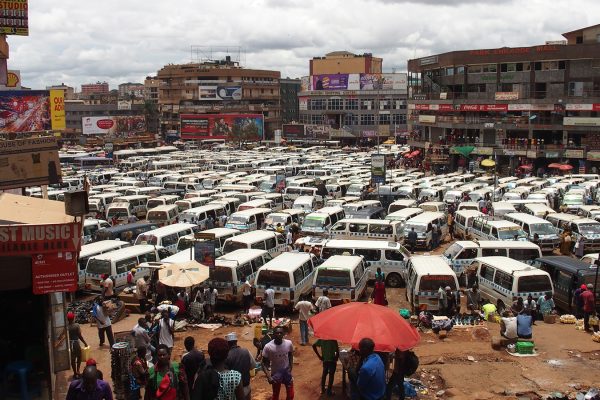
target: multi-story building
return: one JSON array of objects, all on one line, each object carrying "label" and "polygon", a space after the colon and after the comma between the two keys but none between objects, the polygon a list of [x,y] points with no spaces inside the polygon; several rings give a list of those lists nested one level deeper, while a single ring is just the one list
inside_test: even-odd
[{"label": "multi-story building", "polygon": [[106,82],[99,82],[99,81],[96,83],[82,84],[81,87],[81,93],[85,95],[92,94],[98,94],[109,93],[109,84]]},{"label": "multi-story building", "polygon": [[[156,78],[160,82],[158,86],[158,101],[160,112],[161,132],[171,135],[181,132],[181,122],[180,115],[201,114],[220,114],[226,118],[228,114],[244,114],[261,115],[264,119],[264,135],[262,139],[273,139],[274,131],[281,128],[279,71],[260,70],[243,68],[227,56],[227,60],[177,65],[167,65],[158,71]],[[208,138],[208,134],[204,136],[181,135],[182,138]]]},{"label": "multi-story building", "polygon": [[119,98],[123,99],[126,98],[128,99],[132,97],[137,98],[144,98],[145,92],[145,88],[144,84],[140,83],[135,83],[127,82],[129,83],[118,84],[118,90]]},{"label": "multi-story building", "polygon": [[[311,128],[307,131],[319,131],[321,135],[305,135],[311,138],[326,140],[332,139],[355,143],[360,142],[373,144],[406,131],[407,82],[405,73],[382,73],[382,59],[374,57],[369,53],[357,55],[344,51],[329,52],[325,57],[316,57],[310,60],[310,76],[302,78],[302,89],[298,95],[300,111],[299,123]],[[291,137],[286,133],[296,131],[295,127],[283,128],[284,137]]]},{"label": "multi-story building", "polygon": [[[568,161],[576,168],[585,168],[585,160],[600,160],[600,24],[563,34],[566,40],[545,42],[546,44],[528,47],[509,47],[448,52],[408,61],[409,101],[409,127],[412,137],[411,145],[423,148],[467,144],[475,145],[474,153],[483,156],[495,154],[501,165],[512,171],[521,163],[533,164],[536,169],[560,159]],[[459,156],[449,156],[454,161],[459,161]]]},{"label": "multi-story building", "polygon": [[301,79],[293,79],[287,78],[285,79],[280,79],[281,112],[282,120],[283,123],[297,122],[299,119],[299,110],[298,93],[300,92],[301,84]]},{"label": "multi-story building", "polygon": [[144,82],[144,89],[145,87],[144,96],[144,100],[149,101],[155,104],[158,104],[158,98],[159,94],[158,89],[161,82],[155,77],[147,76]]},{"label": "multi-story building", "polygon": [[75,97],[75,93],[74,88],[64,84],[65,83],[61,83],[60,85],[47,86],[45,90],[62,90],[64,93],[64,99],[67,100],[73,100]]}]

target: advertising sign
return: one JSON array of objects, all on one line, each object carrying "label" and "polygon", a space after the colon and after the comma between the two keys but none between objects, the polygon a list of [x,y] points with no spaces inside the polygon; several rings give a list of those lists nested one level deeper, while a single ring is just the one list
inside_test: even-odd
[{"label": "advertising sign", "polygon": [[131,110],[132,101],[122,100],[121,100],[117,102],[117,109],[120,110]]},{"label": "advertising sign", "polygon": [[85,135],[103,135],[117,137],[127,137],[134,136],[137,134],[146,132],[146,125],[145,116],[141,115],[135,116],[109,116],[87,117],[82,117],[82,133]]},{"label": "advertising sign", "polygon": [[18,70],[8,70],[7,73],[7,80],[6,85],[0,86],[0,90],[20,90],[21,88],[21,80],[20,71]]},{"label": "advertising sign", "polygon": [[371,178],[374,183],[385,184],[386,179],[386,158],[384,154],[373,154],[371,157]]},{"label": "advertising sign", "polygon": [[61,171],[58,153],[57,139],[54,137],[44,137],[40,138],[32,138],[7,141],[0,141],[0,189],[7,189],[52,184],[61,182]]},{"label": "advertising sign", "polygon": [[66,117],[64,105],[64,90],[49,90],[50,98],[50,106],[51,126],[52,130],[66,130]]},{"label": "advertising sign", "polygon": [[310,83],[311,81],[309,76],[303,76],[305,77],[301,77],[301,84],[300,91],[303,92],[309,91],[312,90],[311,84]]},{"label": "advertising sign", "polygon": [[348,90],[349,76],[348,74],[328,74],[326,75],[316,75],[312,76],[313,90]]},{"label": "advertising sign", "polygon": [[303,139],[305,136],[305,125],[301,124],[283,124],[282,129],[283,137],[288,140],[291,139]]},{"label": "advertising sign", "polygon": [[399,73],[393,74],[389,74],[360,74],[360,90],[407,90],[407,73]]},{"label": "advertising sign", "polygon": [[31,90],[23,91],[4,91],[0,92],[0,133],[14,133],[51,130],[50,114],[50,103],[48,91],[35,91]]},{"label": "advertising sign", "polygon": [[419,115],[419,120],[418,118],[419,123],[429,123],[434,124],[436,121],[436,116],[434,115]]},{"label": "advertising sign", "polygon": [[215,268],[215,244],[214,240],[205,240],[201,241],[194,241],[194,259],[198,262],[211,268]]},{"label": "advertising sign", "polygon": [[519,98],[519,93],[517,92],[496,92],[495,95],[495,100],[518,100]]},{"label": "advertising sign", "polygon": [[242,87],[239,85],[235,86],[217,85],[204,85],[199,87],[199,99],[206,101],[212,101],[233,100],[237,101],[242,99]]},{"label": "advertising sign", "polygon": [[264,123],[262,114],[181,114],[181,138],[199,140],[216,139],[238,141],[260,141],[264,136]]},{"label": "advertising sign", "polygon": [[0,2],[0,34],[11,35],[17,35],[28,36],[28,0],[7,0]]},{"label": "advertising sign", "polygon": [[74,223],[56,224],[30,225],[4,225],[0,226],[0,254],[8,256],[19,255],[26,253],[34,254],[43,253],[67,252],[76,253],[80,250],[81,232],[80,224],[73,222]]},{"label": "advertising sign", "polygon": [[564,150],[564,154],[562,155],[566,158],[584,158],[584,150],[582,149],[566,149],[568,150]]},{"label": "advertising sign", "polygon": [[32,281],[33,293],[37,295],[61,292],[75,292],[78,288],[77,253],[68,251],[64,252],[61,251],[52,253],[40,253],[32,255]]},{"label": "advertising sign", "polygon": [[566,117],[564,118],[563,119],[563,125],[566,126],[600,126],[600,118],[594,117]]},{"label": "advertising sign", "polygon": [[276,174],[276,182],[275,189],[276,187],[276,192],[283,192],[286,186],[286,178],[285,174]]},{"label": "advertising sign", "polygon": [[324,140],[329,140],[330,135],[331,127],[326,125],[314,125],[310,124],[305,126],[305,136],[307,139]]},{"label": "advertising sign", "polygon": [[304,111],[308,110],[308,97],[298,97],[299,105],[299,110]]}]

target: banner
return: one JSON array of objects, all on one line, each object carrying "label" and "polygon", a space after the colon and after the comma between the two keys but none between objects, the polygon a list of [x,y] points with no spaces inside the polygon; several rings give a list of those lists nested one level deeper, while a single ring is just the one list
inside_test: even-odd
[{"label": "banner", "polygon": [[258,141],[263,139],[264,135],[264,123],[262,114],[180,114],[181,126],[181,138],[199,140],[216,139],[236,141]]},{"label": "banner", "polygon": [[43,137],[41,138],[32,138],[8,141],[0,141],[0,189],[20,188],[30,186],[47,185],[61,182],[61,169],[59,160],[57,139],[54,137]]},{"label": "banner", "polygon": [[303,92],[309,91],[312,90],[311,84],[310,83],[311,81],[309,76],[303,76],[305,77],[301,77],[301,84],[300,91]]},{"label": "banner", "polygon": [[50,90],[50,106],[51,124],[52,130],[66,130],[66,117],[64,105],[64,90]]},{"label": "banner", "polygon": [[17,35],[28,36],[28,0],[6,0],[0,2],[0,34],[11,35]]},{"label": "banner", "polygon": [[51,129],[50,116],[50,103],[48,91],[26,90],[16,91],[0,91],[0,133],[13,133],[43,131]]},{"label": "banner", "polygon": [[388,74],[360,74],[360,90],[407,90],[407,73],[396,73],[394,74],[390,73]]},{"label": "banner", "polygon": [[284,193],[283,192],[286,186],[286,178],[285,174],[278,174],[280,173],[276,174],[276,186],[275,184],[276,192]]},{"label": "banner", "polygon": [[238,101],[242,99],[242,87],[239,85],[234,86],[218,85],[203,85],[199,87],[199,100],[210,101],[233,100]]},{"label": "banner", "polygon": [[194,241],[194,258],[197,262],[207,266],[210,268],[215,268],[215,240],[203,240],[201,241]]},{"label": "banner", "polygon": [[566,126],[596,126],[594,127],[600,126],[600,118],[596,117],[563,117],[563,125]]},{"label": "banner", "polygon": [[82,133],[85,135],[104,135],[110,137],[126,137],[135,136],[138,134],[146,132],[146,123],[144,115],[139,115],[135,116],[106,116],[84,117],[82,119]]},{"label": "banner", "polygon": [[312,84],[313,90],[349,90],[348,82],[349,82],[349,74],[328,74],[326,75],[316,75],[312,76]]},{"label": "banner", "polygon": [[371,159],[371,178],[374,183],[385,184],[386,180],[386,158],[384,154],[372,154]]}]

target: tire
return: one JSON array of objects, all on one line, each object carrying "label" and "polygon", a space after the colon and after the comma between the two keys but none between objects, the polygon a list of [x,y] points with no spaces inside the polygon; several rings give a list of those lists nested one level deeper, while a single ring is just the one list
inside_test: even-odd
[{"label": "tire", "polygon": [[387,276],[386,281],[386,285],[390,287],[395,288],[401,287],[404,283],[404,282],[401,276],[397,273],[392,273]]}]

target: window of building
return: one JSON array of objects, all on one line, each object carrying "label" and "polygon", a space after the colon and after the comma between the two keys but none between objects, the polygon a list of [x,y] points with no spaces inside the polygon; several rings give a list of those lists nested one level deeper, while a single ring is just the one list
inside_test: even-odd
[{"label": "window of building", "polygon": [[495,64],[484,64],[482,65],[477,65],[469,66],[468,73],[473,73],[471,74],[478,73],[493,73],[497,72],[497,65]]},{"label": "window of building", "polygon": [[456,70],[452,67],[448,67],[447,69],[446,67],[445,74],[448,76],[454,75],[455,71]]},{"label": "window of building", "polygon": [[402,125],[406,124],[406,114],[391,114],[391,123],[397,125]]},{"label": "window of building", "polygon": [[357,110],[359,109],[358,104],[358,99],[346,99],[346,110]]},{"label": "window of building", "polygon": [[379,105],[379,109],[382,110],[389,110],[391,109],[392,101],[390,100],[380,100]]},{"label": "window of building", "polygon": [[567,95],[572,96],[579,97],[583,96],[583,89],[584,83],[582,82],[569,82],[569,94]]},{"label": "window of building", "polygon": [[374,109],[373,104],[374,103],[373,99],[363,99],[365,100],[361,100],[361,110],[370,110]]},{"label": "window of building", "polygon": [[321,115],[311,115],[311,119],[310,123],[313,124],[322,124],[323,122],[323,116]]},{"label": "window of building", "polygon": [[364,114],[360,116],[361,118],[361,125],[374,125],[375,123],[375,115],[373,114]]},{"label": "window of building", "polygon": [[357,115],[349,114],[345,114],[344,117],[344,125],[349,125],[347,126],[354,125],[358,125],[359,123],[359,119]]},{"label": "window of building", "polygon": [[398,110],[402,110],[406,109],[406,101],[404,100],[394,100],[393,103],[393,109]]},{"label": "window of building", "polygon": [[309,110],[325,110],[325,100],[323,99],[313,99],[309,100]]},{"label": "window of building", "polygon": [[457,75],[462,74],[464,74],[465,68],[464,66],[460,66],[456,67],[456,73]]},{"label": "window of building", "polygon": [[505,64],[500,64],[500,71],[503,72],[515,72],[517,69],[517,63],[503,63]]},{"label": "window of building", "polygon": [[558,61],[544,61],[546,62],[542,62],[542,64],[541,69],[545,71],[548,70],[557,70],[558,68]]},{"label": "window of building", "polygon": [[471,84],[467,86],[467,92],[480,92],[478,93],[486,92],[486,85],[484,84]]},{"label": "window of building", "polygon": [[343,100],[338,98],[330,98],[332,99],[328,99],[328,110],[342,110],[343,108]]},{"label": "window of building", "polygon": [[380,114],[379,117],[379,124],[384,125],[389,125],[390,123],[390,114]]}]

